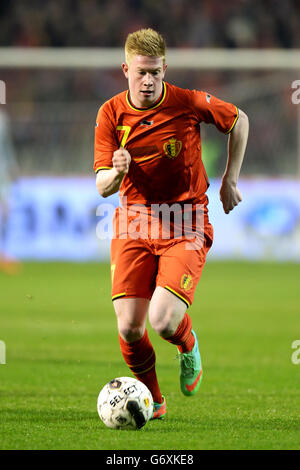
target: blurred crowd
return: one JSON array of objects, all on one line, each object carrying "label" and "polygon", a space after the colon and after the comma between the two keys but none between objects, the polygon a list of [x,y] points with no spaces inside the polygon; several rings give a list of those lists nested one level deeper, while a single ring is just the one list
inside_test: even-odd
[{"label": "blurred crowd", "polygon": [[7,0],[0,3],[0,46],[63,47],[122,47],[128,33],[142,27],[153,27],[163,34],[169,47],[209,47],[300,48],[300,0],[233,0],[226,2],[219,0],[64,0],[57,1],[49,0]]},{"label": "blurred crowd", "polygon": [[[267,47],[300,48],[300,0],[232,0],[228,2],[216,0],[7,0],[0,2],[0,46],[47,47],[122,47],[128,33],[142,27],[153,27],[162,33],[169,47]],[[10,117],[12,138],[22,174],[61,173],[91,173],[94,124],[98,108],[104,101],[128,87],[120,68],[109,70],[91,69],[13,68],[1,69],[1,78],[7,85],[7,102],[5,109]],[[246,111],[251,120],[251,134],[249,140],[249,154],[257,156],[247,160],[243,170],[249,174],[293,174],[295,167],[297,112],[296,107],[291,105],[290,86],[295,77],[282,72],[275,75],[266,71],[215,71],[167,69],[166,80],[181,87],[203,89],[227,101],[231,101]],[[218,137],[207,129],[206,142],[213,142],[220,150],[207,146],[206,153],[221,160],[223,135]],[[217,162],[210,174],[219,174],[220,169]],[[210,162],[216,161],[210,156]]]}]

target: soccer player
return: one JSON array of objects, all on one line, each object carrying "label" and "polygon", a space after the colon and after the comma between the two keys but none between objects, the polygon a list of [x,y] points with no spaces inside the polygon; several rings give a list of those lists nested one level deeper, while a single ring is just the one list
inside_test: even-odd
[{"label": "soccer player", "polygon": [[[143,29],[128,35],[125,45],[125,61],[122,68],[130,89],[113,97],[100,107],[96,120],[94,168],[97,188],[101,196],[106,197],[119,191],[121,206],[116,209],[114,220],[115,233],[111,245],[112,298],[117,318],[120,347],[124,358],[132,373],[150,389],[154,402],[153,419],[165,417],[166,411],[166,401],[160,390],[155,368],[156,356],[145,326],[148,314],[151,326],[161,337],[178,348],[179,355],[181,392],[187,396],[194,395],[199,388],[202,378],[202,366],[197,337],[187,310],[193,301],[195,289],[201,275],[207,253],[212,244],[213,231],[208,219],[206,191],[209,183],[201,158],[200,123],[214,124],[220,132],[229,135],[227,162],[220,190],[220,197],[226,215],[242,200],[237,184],[248,137],[248,119],[245,113],[232,104],[223,101],[204,91],[182,89],[164,81],[167,66],[165,61],[166,49],[164,40],[159,33],[151,29]],[[199,243],[191,246],[192,239],[185,234],[180,237],[175,236],[176,221],[170,221],[170,237],[163,236],[163,220],[158,219],[159,236],[155,238],[149,230],[149,223],[157,214],[153,208],[163,204],[173,209],[175,203],[174,220],[177,216],[178,208],[182,208],[182,220],[191,218],[190,228],[196,228]],[[140,229],[138,235],[134,229],[134,210],[139,212]],[[201,231],[197,227],[197,207],[200,207]]]}]

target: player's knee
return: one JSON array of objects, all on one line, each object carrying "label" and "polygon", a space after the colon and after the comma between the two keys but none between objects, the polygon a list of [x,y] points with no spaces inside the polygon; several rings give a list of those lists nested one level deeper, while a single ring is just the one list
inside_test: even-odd
[{"label": "player's knee", "polygon": [[154,328],[158,335],[164,338],[167,338],[173,335],[174,333],[174,329],[170,326],[172,325],[166,324],[167,325],[162,324],[161,325],[157,325],[157,326],[158,327]]},{"label": "player's knee", "polygon": [[137,341],[142,338],[145,330],[146,329],[142,326],[135,326],[128,324],[118,325],[119,335],[127,342],[132,342]]},{"label": "player's knee", "polygon": [[173,316],[171,312],[164,312],[166,313],[161,315],[159,314],[155,314],[155,312],[152,312],[152,315],[149,315],[149,320],[152,327],[157,334],[163,337],[168,337],[172,335],[176,329],[176,327],[174,331],[174,323]]}]

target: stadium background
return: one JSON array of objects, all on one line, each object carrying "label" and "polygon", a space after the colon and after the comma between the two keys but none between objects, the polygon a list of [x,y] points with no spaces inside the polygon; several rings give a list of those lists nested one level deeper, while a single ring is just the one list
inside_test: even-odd
[{"label": "stadium background", "polygon": [[[8,430],[1,448],[100,448],[93,432],[84,438],[74,424],[93,426],[95,394],[105,377],[109,378],[113,370],[125,374],[116,339],[109,298],[109,240],[98,240],[96,231],[100,218],[95,211],[102,201],[96,191],[93,170],[94,123],[99,105],[128,86],[112,55],[112,66],[100,66],[104,49],[120,51],[128,33],[141,27],[153,27],[162,33],[174,58],[165,79],[181,87],[202,89],[235,104],[248,114],[250,123],[249,141],[241,174],[240,187],[244,200],[229,216],[223,214],[218,192],[226,157],[226,139],[211,126],[202,126],[203,156],[211,183],[209,190],[210,212],[215,231],[215,242],[209,256],[202,289],[207,289],[207,300],[197,297],[193,307],[197,325],[201,326],[210,377],[203,395],[211,406],[202,408],[202,423],[211,438],[199,442],[190,434],[190,448],[280,448],[299,448],[299,419],[296,415],[296,368],[290,362],[291,344],[299,335],[299,297],[298,290],[300,251],[300,107],[292,102],[292,83],[299,78],[299,60],[289,58],[300,49],[300,3],[296,0],[279,1],[233,0],[229,3],[216,0],[172,0],[160,1],[138,0],[110,1],[92,0],[32,1],[14,1],[0,2],[0,79],[6,84],[6,103],[0,105],[0,123],[5,136],[5,150],[11,163],[11,185],[7,200],[8,216],[0,247],[0,252],[23,262],[16,276],[0,273],[1,340],[7,344],[6,380],[1,383],[7,416]],[[156,446],[181,449],[181,434],[173,434],[172,408],[177,404],[173,389],[173,376],[168,375],[170,358],[165,345],[159,345],[160,368],[170,400],[170,442],[158,430]],[[212,66],[183,67],[181,61],[191,49],[194,53],[208,51]],[[135,448],[136,441],[129,436],[117,446],[109,433],[101,448]],[[275,52],[280,54],[275,66],[261,66],[260,54]],[[99,67],[87,65],[85,60],[91,53],[99,56]],[[234,414],[239,409],[235,432],[225,424]],[[110,356],[109,365],[100,364],[100,381],[98,363],[94,358]],[[216,66],[218,53],[229,59],[223,66]],[[258,52],[249,64],[246,55],[250,51]],[[68,51],[73,50],[72,65],[67,65]],[[236,284],[240,295],[232,306]],[[241,58],[240,67],[232,64],[235,56]],[[119,203],[117,197],[113,196],[103,202]],[[33,431],[23,432],[22,420]],[[55,418],[57,414],[65,423],[63,429]],[[86,402],[78,404],[79,395],[87,397]],[[153,440],[146,441],[145,448],[153,448]],[[226,416],[230,397],[235,397]],[[51,53],[57,63],[49,65]],[[201,310],[211,312],[211,321]],[[216,423],[211,433],[208,422]],[[275,421],[279,407],[283,414]],[[46,402],[50,392],[51,410]],[[257,437],[251,435],[251,428],[256,429]],[[265,418],[266,428],[258,419]],[[251,413],[257,414],[255,425]],[[216,285],[220,296],[214,295]],[[213,414],[215,408],[221,417]]]},{"label": "stadium background", "polygon": [[[300,35],[297,21],[300,7],[298,2],[268,2],[233,1],[226,7],[217,1],[201,1],[196,6],[189,2],[179,0],[162,2],[132,1],[115,2],[71,1],[43,2],[43,8],[37,8],[38,2],[6,2],[1,5],[1,45],[13,48],[56,48],[60,52],[65,48],[81,48],[74,67],[42,66],[1,66],[1,78],[6,84],[7,104],[0,109],[8,114],[13,148],[18,167],[18,176],[11,195],[10,214],[7,222],[5,248],[8,254],[23,259],[107,259],[109,242],[96,240],[95,228],[100,219],[95,212],[101,200],[95,191],[92,172],[94,123],[97,110],[104,101],[128,86],[119,67],[102,68],[99,50],[99,68],[82,65],[83,48],[107,47],[122,48],[128,32],[142,25],[158,28],[166,38],[169,48],[211,48],[212,62],[215,49],[226,48],[235,53],[239,48],[280,48],[287,51],[299,47]],[[218,257],[300,259],[300,210],[298,177],[300,173],[300,110],[292,101],[292,83],[297,77],[294,69],[257,67],[252,60],[252,66],[237,68],[209,68],[197,69],[170,66],[165,79],[182,87],[203,89],[246,110],[251,123],[249,142],[241,176],[245,181],[240,184],[245,202],[228,217],[223,214],[218,199],[218,181],[214,185],[214,179],[222,176],[226,155],[226,140],[211,126],[202,126],[203,156],[212,185],[209,191],[211,217],[216,230],[215,245],[209,256]],[[279,239],[283,242],[281,251],[277,249]],[[113,204],[117,204],[117,198],[112,197]],[[9,50],[11,64],[13,51]],[[40,63],[44,59],[41,50]],[[168,15],[163,14],[167,7]]]}]

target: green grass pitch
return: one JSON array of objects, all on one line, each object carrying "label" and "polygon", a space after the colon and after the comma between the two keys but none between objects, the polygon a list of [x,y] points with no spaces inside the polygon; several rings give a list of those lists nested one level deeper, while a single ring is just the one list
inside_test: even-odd
[{"label": "green grass pitch", "polygon": [[179,368],[176,359],[176,348],[158,337],[149,326],[149,333],[157,354],[157,370],[161,388],[167,399],[168,414],[166,420],[150,422],[139,431],[117,431],[106,428],[98,418],[96,403],[99,391],[106,382],[117,376],[131,375],[120,354],[114,313],[110,297],[110,269],[107,264],[25,263],[20,275],[10,276],[0,273],[0,339],[6,343],[6,364],[0,364],[0,449],[103,449],[107,450],[140,449],[160,450],[229,449],[300,449],[299,387],[300,383],[300,366],[292,363],[292,342],[300,337],[300,264],[213,262],[207,263],[197,290],[194,303],[190,310],[194,328],[197,332],[204,366],[204,376],[198,395],[184,398],[179,389]]}]

